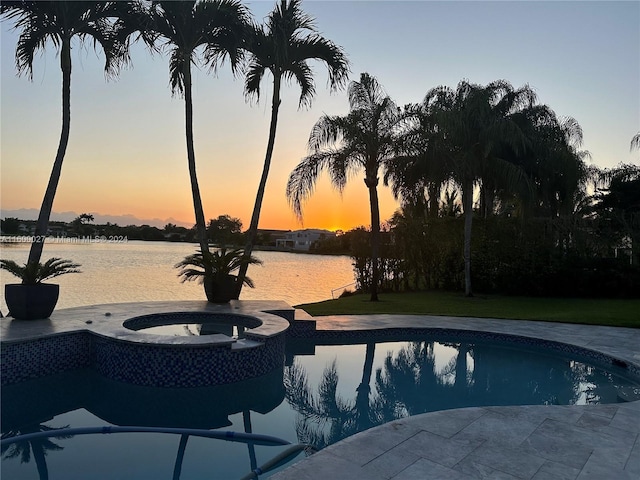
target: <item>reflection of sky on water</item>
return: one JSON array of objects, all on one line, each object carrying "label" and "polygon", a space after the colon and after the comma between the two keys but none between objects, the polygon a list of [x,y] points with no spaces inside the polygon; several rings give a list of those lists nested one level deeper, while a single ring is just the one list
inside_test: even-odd
[{"label": "reflection of sky on water", "polygon": [[[463,345],[450,340],[441,343],[433,338],[420,342],[384,342],[367,344],[315,346],[315,354],[296,354],[289,367],[251,382],[199,389],[159,389],[133,386],[106,380],[88,369],[2,388],[2,429],[9,430],[64,426],[135,425],[212,428],[268,434],[296,443],[309,442],[321,447],[364,429],[401,417],[441,409],[478,405],[611,403],[616,401],[616,385],[631,385],[619,367],[611,367],[608,372],[572,359],[529,348],[486,343]],[[45,459],[51,478],[86,478],[87,472],[92,472],[92,480],[115,478],[155,479],[168,477],[173,470],[180,439],[177,435],[155,434],[112,434],[82,436],[54,441],[64,450],[48,450]],[[215,440],[189,437],[180,478],[239,478],[251,469],[248,446]],[[34,460],[22,465],[18,458],[2,460],[3,478],[38,478]],[[283,447],[255,446],[255,456],[258,466],[281,452]],[[327,374],[335,365],[335,375],[327,380]]]},{"label": "reflection of sky on water", "polygon": [[[196,251],[196,245],[182,243],[129,241],[125,243],[100,243],[76,244],[46,243],[43,258],[58,257],[69,259],[81,264],[82,274],[64,275],[56,278],[54,282],[60,284],[60,297],[57,308],[65,308],[93,304],[144,301],[204,300],[203,288],[195,282],[180,283],[174,265],[187,255]],[[343,256],[325,256],[259,251],[254,254],[264,262],[263,266],[250,266],[248,273],[256,285],[255,289],[245,287],[242,292],[241,299],[259,299],[282,300],[292,305],[331,299],[331,290],[354,282],[351,258]],[[2,246],[2,257],[24,263],[28,255],[28,244]],[[3,271],[0,277],[0,287],[4,290],[4,283],[13,283],[15,279]]]}]

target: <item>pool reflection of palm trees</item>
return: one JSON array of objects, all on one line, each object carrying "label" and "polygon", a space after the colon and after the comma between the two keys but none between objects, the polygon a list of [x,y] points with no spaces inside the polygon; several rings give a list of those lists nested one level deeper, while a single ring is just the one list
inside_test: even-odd
[{"label": "pool reflection of palm trees", "polygon": [[[2,446],[1,451],[2,458],[5,459],[20,457],[21,463],[29,463],[32,455],[37,468],[38,474],[40,480],[45,480],[49,478],[46,456],[48,451],[60,451],[65,448],[55,443],[49,438],[36,439],[21,441]],[[58,428],[52,427],[42,424],[34,424],[23,427],[18,430],[10,430],[2,433],[1,439],[6,439],[20,436],[31,433],[57,430]],[[52,437],[59,440],[72,438],[72,435],[61,435]],[[67,425],[59,428],[69,428]]]},{"label": "pool reflection of palm trees", "polygon": [[[214,430],[231,426],[230,416],[242,413],[244,433],[253,433],[251,422],[251,412],[266,414],[281,404],[284,399],[283,369],[277,369],[267,375],[246,381],[211,387],[187,388],[158,388],[137,386],[109,380],[92,371],[72,372],[56,376],[56,390],[65,392],[65,401],[58,404],[51,401],[51,382],[45,378],[29,382],[30,402],[24,402],[25,390],[20,384],[3,387],[2,396],[2,439],[35,432],[55,430],[36,419],[48,418],[83,408],[104,421],[106,425],[141,427],[157,427]],[[46,438],[8,444],[2,447],[2,460],[19,457],[24,463],[34,459],[41,479],[49,478],[45,457],[47,451],[59,451],[63,448]],[[183,471],[183,463],[188,446],[189,435],[183,433],[176,441],[176,452],[172,479],[179,480]],[[258,467],[255,446],[263,443],[246,441],[251,472]],[[72,437],[61,434],[52,438],[61,439]]]},{"label": "pool reflection of palm trees", "polygon": [[368,383],[365,388],[361,383],[354,403],[347,401],[337,394],[338,376],[335,361],[324,370],[321,381],[318,387],[318,395],[314,397],[308,384],[308,379],[304,368],[297,364],[291,365],[285,375],[286,398],[290,404],[301,415],[296,421],[296,432],[299,442],[312,445],[319,449],[323,448],[342,439],[380,423],[378,419],[370,417],[376,410],[370,403]]},{"label": "pool reflection of palm trees", "polygon": [[309,384],[307,372],[298,361],[285,371],[286,399],[299,415],[295,425],[299,442],[312,444],[322,448],[363,430],[397,419],[432,411],[473,406],[508,405],[598,403],[604,399],[609,402],[615,401],[615,389],[610,381],[611,374],[572,360],[533,352],[522,354],[521,348],[499,348],[490,344],[465,344],[455,343],[439,344],[457,350],[443,368],[437,369],[438,345],[435,341],[409,342],[397,352],[388,352],[381,367],[375,370],[375,383],[372,389],[371,381],[376,343],[367,344],[362,380],[357,388],[354,401],[343,399],[338,390],[339,377],[336,359],[324,369],[315,395]]}]

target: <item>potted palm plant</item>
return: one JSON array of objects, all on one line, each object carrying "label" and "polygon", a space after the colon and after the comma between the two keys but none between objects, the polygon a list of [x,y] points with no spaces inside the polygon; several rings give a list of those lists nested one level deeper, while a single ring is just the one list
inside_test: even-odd
[{"label": "potted palm plant", "polygon": [[0,260],[0,269],[6,270],[23,281],[19,284],[5,284],[5,298],[9,311],[9,315],[15,319],[28,320],[48,318],[54,310],[59,294],[59,284],[42,283],[46,280],[68,273],[80,273],[79,266],[71,261],[58,258],[50,258],[44,263],[28,263],[22,266],[13,261],[4,259]]},{"label": "potted palm plant", "polygon": [[[235,297],[238,279],[234,274],[242,265],[263,264],[260,260],[252,256],[245,258],[243,249],[230,249],[223,248],[212,252],[200,250],[196,253],[186,257],[174,266],[181,269],[178,275],[182,282],[189,281],[197,281],[204,285],[205,293],[208,301],[214,303],[226,303]],[[250,278],[245,277],[242,283],[253,289],[254,285]]]}]

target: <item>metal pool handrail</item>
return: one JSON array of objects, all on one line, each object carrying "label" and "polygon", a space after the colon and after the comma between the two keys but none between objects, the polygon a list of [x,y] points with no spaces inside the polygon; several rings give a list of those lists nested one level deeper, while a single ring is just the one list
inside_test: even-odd
[{"label": "metal pool handrail", "polygon": [[259,434],[229,431],[215,431],[199,429],[160,427],[116,426],[104,426],[100,427],[89,427],[67,428],[56,429],[49,431],[35,432],[2,439],[0,442],[1,447],[14,443],[36,439],[60,436],[68,436],[92,434],[133,433],[163,433],[198,436],[202,437],[219,439],[233,442],[248,443],[271,446],[276,445],[292,445],[289,441],[272,436]]}]

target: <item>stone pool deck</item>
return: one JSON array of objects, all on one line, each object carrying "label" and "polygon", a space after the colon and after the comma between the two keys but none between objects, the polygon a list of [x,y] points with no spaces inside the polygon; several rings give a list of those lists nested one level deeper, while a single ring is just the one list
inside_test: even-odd
[{"label": "stone pool deck", "polygon": [[[626,403],[584,406],[519,406],[468,408],[428,413],[391,422],[355,435],[328,447],[272,476],[272,480],[346,480],[515,479],[556,480],[565,479],[592,480],[637,480],[640,476],[640,400]],[[541,322],[470,318],[403,315],[385,315],[357,316],[339,316],[315,317],[318,330],[366,330],[388,328],[451,328],[463,330],[477,330],[539,338],[561,342],[601,352],[640,367],[640,329]]]},{"label": "stone pool deck", "polygon": [[[616,480],[640,478],[640,400],[625,403],[585,406],[523,406],[467,408],[435,412],[397,420],[352,436],[313,455],[272,476],[273,480],[366,480],[495,479],[534,479],[538,480],[579,479]],[[640,371],[640,329],[636,329],[540,322],[472,318],[405,315],[333,316],[311,318],[299,311],[295,318],[302,322],[315,320],[318,332],[363,331],[393,328],[437,328],[487,332],[520,336],[560,342],[600,352],[627,363]],[[0,319],[0,336],[3,342],[82,330],[117,336],[121,334],[119,320],[131,315],[131,304],[86,307],[54,313],[51,320],[16,322]],[[277,302],[240,302],[229,307],[236,313],[249,313],[248,310],[275,311],[287,306]],[[184,310],[187,304],[135,304],[135,315],[150,313],[159,309]],[[204,302],[190,302],[188,307],[216,310]]]}]

